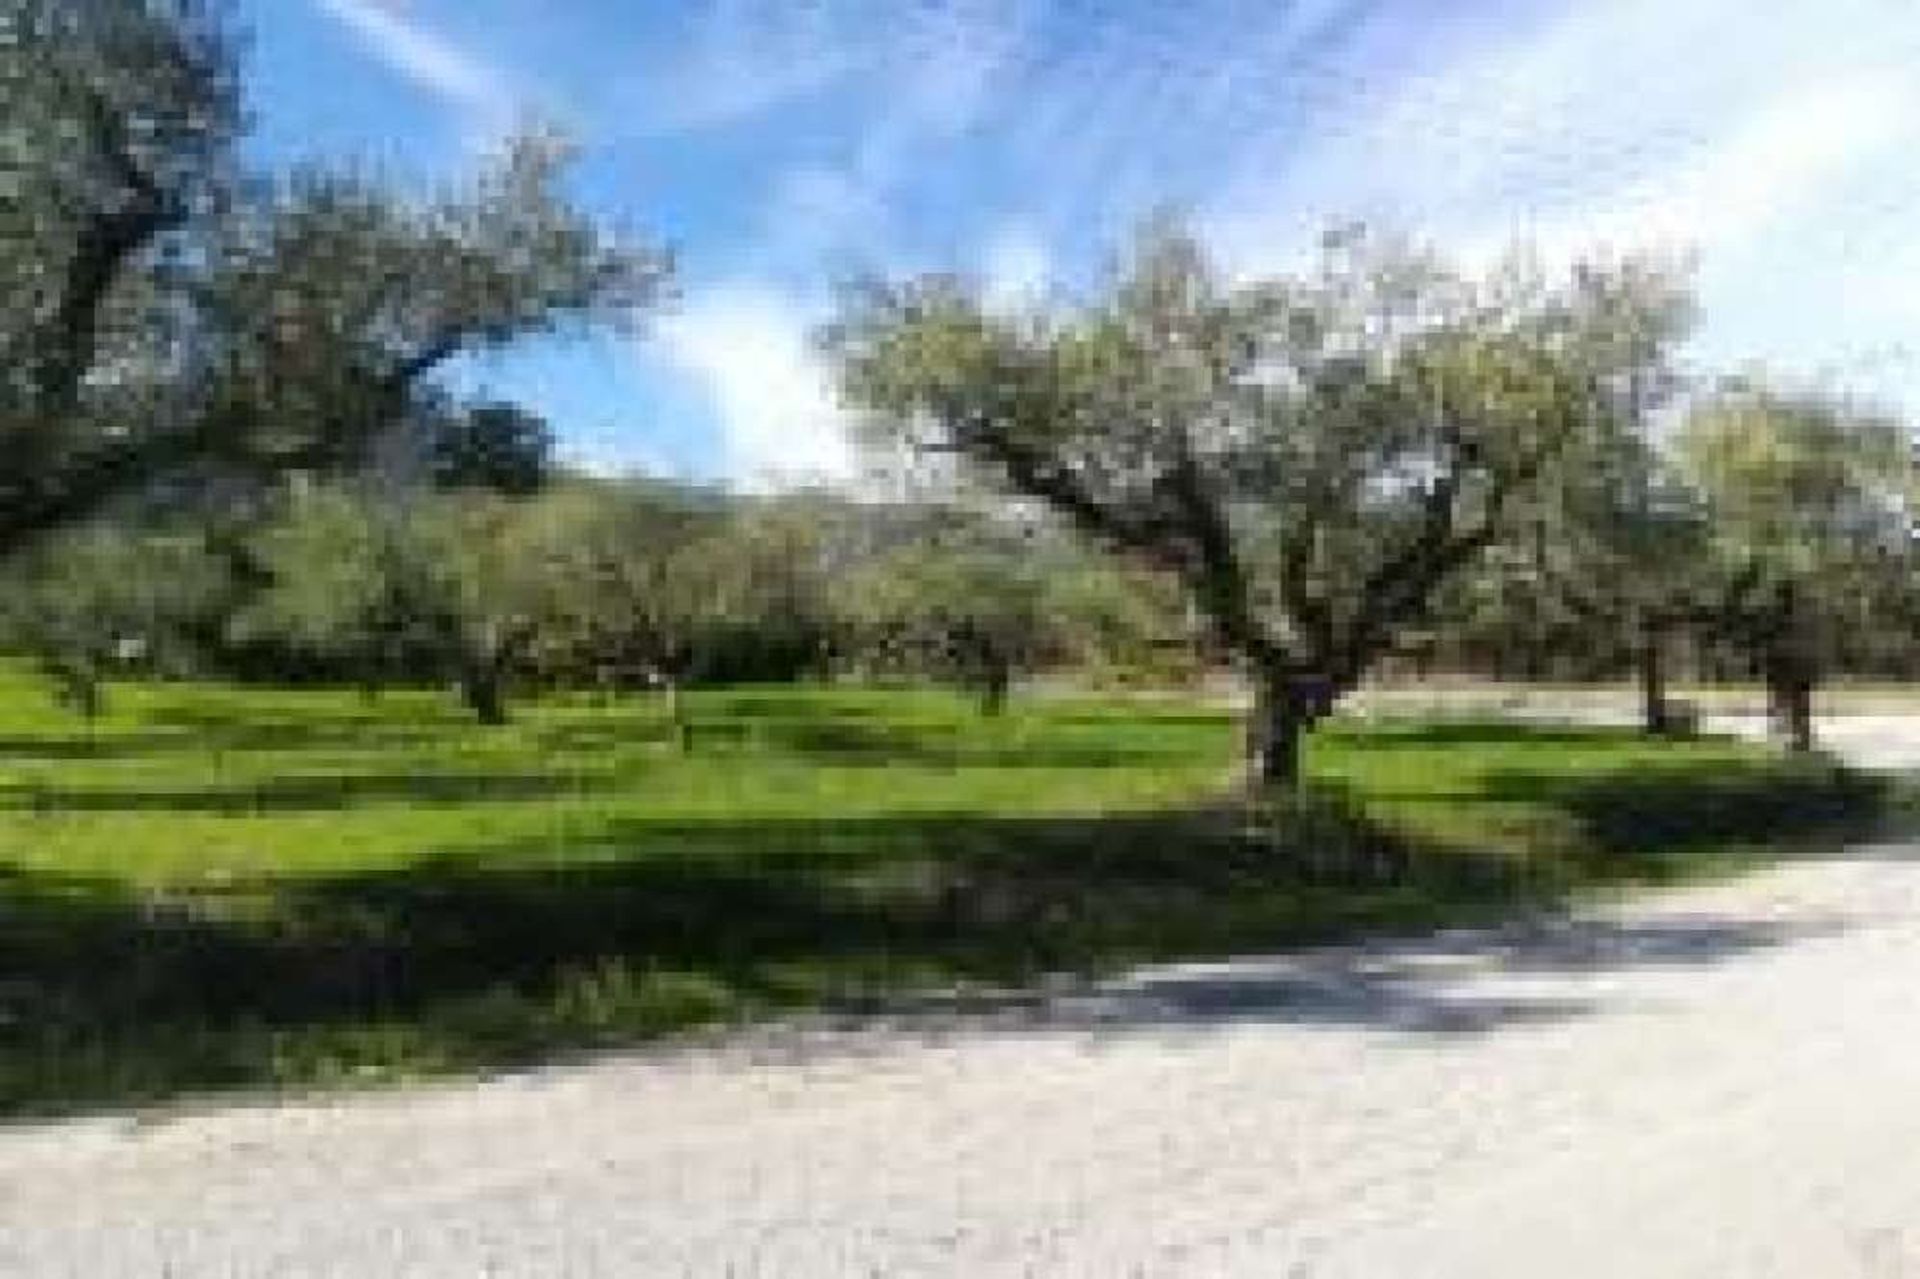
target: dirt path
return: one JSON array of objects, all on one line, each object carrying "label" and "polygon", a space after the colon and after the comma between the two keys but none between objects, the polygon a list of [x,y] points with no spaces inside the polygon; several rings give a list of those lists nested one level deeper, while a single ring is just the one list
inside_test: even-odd
[{"label": "dirt path", "polygon": [[[1245,1275],[1249,1276],[1920,1275],[1920,851],[1884,847],[1792,865],[1727,884],[1590,911],[1573,921],[1146,973],[1039,1013],[851,1033],[761,1035],[720,1048],[653,1054],[457,1087],[205,1114],[155,1125],[108,1119],[0,1134],[0,1275],[118,1275]],[[1884,725],[1860,754],[1920,759],[1920,723]]]}]

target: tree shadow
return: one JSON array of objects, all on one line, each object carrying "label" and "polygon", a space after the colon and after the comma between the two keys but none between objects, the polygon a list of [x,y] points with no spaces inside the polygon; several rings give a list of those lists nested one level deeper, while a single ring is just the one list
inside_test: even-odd
[{"label": "tree shadow", "polygon": [[140,722],[160,731],[153,738],[155,746],[170,745],[176,749],[239,753],[251,751],[284,752],[331,748],[358,748],[424,745],[445,740],[448,734],[473,729],[473,716],[448,700],[444,706],[436,698],[432,703],[409,701],[402,720],[394,709],[377,702],[357,710],[306,706],[275,715],[243,706],[231,709],[161,705],[141,709]]},{"label": "tree shadow", "polygon": [[700,696],[700,709],[705,714],[720,718],[821,720],[896,720],[901,713],[898,705],[879,698],[872,699],[823,697],[815,690],[796,691],[789,687],[777,686],[747,687],[724,690],[704,690]]},{"label": "tree shadow", "polygon": [[1424,750],[1440,747],[1507,746],[1526,744],[1544,745],[1597,746],[1641,738],[1636,729],[1606,726],[1573,726],[1516,722],[1512,720],[1470,718],[1404,721],[1388,718],[1365,722],[1365,729],[1339,724],[1326,730],[1331,734],[1363,732],[1369,751]]},{"label": "tree shadow", "polygon": [[1154,728],[1220,731],[1228,729],[1238,721],[1238,716],[1223,710],[1213,712],[1170,710],[1150,702],[1129,703],[1106,709],[1088,711],[1048,707],[1046,713],[1047,723],[1087,727],[1112,727],[1121,724]]},{"label": "tree shadow", "polygon": [[179,750],[186,743],[179,733],[171,731],[129,731],[115,727],[90,735],[63,734],[0,736],[0,761],[41,761],[78,762],[126,759],[168,750]]},{"label": "tree shadow", "polygon": [[536,771],[413,772],[405,773],[331,773],[269,776],[227,786],[168,788],[110,786],[62,787],[38,781],[0,783],[0,807],[40,813],[170,812],[232,815],[333,811],[374,805],[532,801],[606,788],[610,781]]},{"label": "tree shadow", "polygon": [[[1102,985],[1099,976],[1153,961],[1260,954],[1366,934],[1428,935],[1438,925],[1551,906],[1560,885],[1516,870],[1512,859],[1418,846],[1354,808],[1332,803],[1292,820],[1286,836],[1229,808],[1106,817],[991,819],[962,815],[783,821],[612,821],[556,861],[548,845],[442,850],[398,871],[144,894],[123,883],[18,871],[0,873],[0,1117],[164,1100],[181,1094],[493,1068],[783,1009],[824,1009],[848,1016],[939,1010],[911,992],[962,988],[1041,1010],[1049,1024],[1104,1028],[1217,1025],[1256,1020],[1458,1035],[1587,1011],[1581,1000],[1462,988],[1443,979],[1447,962],[1518,969],[1529,964],[1709,963],[1790,939],[1788,927],[1738,919],[1670,925],[1571,925],[1521,945],[1510,932],[1341,948],[1211,969],[1152,970]],[[1033,994],[1064,974],[1068,993]]]},{"label": "tree shadow", "polygon": [[1832,935],[1843,926],[1832,920],[1787,921],[1722,915],[1634,921],[1548,917],[1493,928],[1457,930],[1435,937],[1390,939],[1362,947],[1338,946],[1292,955],[1235,959],[1231,964],[1166,966],[1146,969],[1052,1001],[1030,1017],[1030,1024],[1071,1028],[1154,1029],[1278,1021],[1303,1025],[1353,1025],[1445,1036],[1477,1034],[1589,1014],[1604,1006],[1591,983],[1563,980],[1542,988],[1539,977],[1575,978],[1614,975],[1640,968],[1704,967],[1808,938]]},{"label": "tree shadow", "polygon": [[1596,856],[1614,859],[1675,854],[1739,846],[1791,844],[1817,838],[1861,838],[1875,833],[1894,796],[1894,784],[1884,777],[1849,770],[1819,757],[1783,765],[1780,761],[1624,769],[1593,775],[1504,770],[1488,776],[1482,790],[1489,801],[1548,805],[1569,815],[1579,825],[1581,841]]},{"label": "tree shadow", "polygon": [[[938,719],[921,722],[890,720],[849,707],[842,713],[809,716],[768,713],[755,701],[730,713],[708,702],[688,711],[682,726],[662,717],[637,714],[619,725],[567,724],[543,725],[530,730],[543,748],[574,753],[650,743],[681,743],[690,754],[709,754],[736,751],[772,751],[827,765],[1020,768],[1029,769],[1114,768],[1190,761],[1199,738],[1190,732],[1172,738],[1064,740],[1058,732],[1022,735],[1015,726],[992,720]],[[1220,729],[1221,721],[1207,721],[1205,728]],[[1161,728],[1158,720],[1147,722],[1150,729]]]},{"label": "tree shadow", "polygon": [[794,720],[770,722],[757,726],[760,740],[770,746],[826,763],[910,764],[941,767],[977,767],[1042,769],[1132,767],[1191,759],[1193,752],[1192,742],[1024,740],[1010,737],[1000,740],[958,724],[932,729],[859,722]]}]

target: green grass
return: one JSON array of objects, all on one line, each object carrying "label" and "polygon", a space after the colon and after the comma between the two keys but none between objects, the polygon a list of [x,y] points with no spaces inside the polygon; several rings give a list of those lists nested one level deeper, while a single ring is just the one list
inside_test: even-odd
[{"label": "green grass", "polygon": [[1255,819],[1223,797],[1233,775],[1235,729],[1224,713],[1176,702],[1049,698],[986,721],[963,699],[932,691],[807,688],[719,690],[691,694],[692,746],[684,752],[657,702],[555,699],[523,707],[511,727],[478,729],[439,695],[269,691],[181,685],[116,688],[109,715],[91,729],[49,706],[39,685],[0,668],[0,1117],[146,1102],[229,1087],[299,1087],[480,1069],[788,1008],[853,1005],[927,987],[1018,984],[1050,970],[1096,971],[1135,959],[1218,954],[1476,917],[1599,884],[1660,881],[1863,827],[1885,801],[1876,786],[1822,764],[1793,764],[1729,741],[1647,742],[1626,733],[1474,724],[1329,725],[1310,747],[1314,788]]}]

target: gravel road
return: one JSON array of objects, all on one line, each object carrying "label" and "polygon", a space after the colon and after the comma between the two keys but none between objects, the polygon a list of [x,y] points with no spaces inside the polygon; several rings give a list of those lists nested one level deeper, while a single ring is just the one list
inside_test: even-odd
[{"label": "gravel road", "polygon": [[[99,1276],[1243,1275],[1254,1276],[1920,1275],[1920,848],[1871,846],[1726,883],[1597,907],[1565,920],[1215,965],[1158,968],[1036,1010],[836,1031],[791,1029],[457,1086],[206,1112],[154,1122],[112,1118],[0,1133],[0,1275]],[[1860,719],[1834,738],[1849,754],[1895,764],[1920,763],[1920,720]]]}]

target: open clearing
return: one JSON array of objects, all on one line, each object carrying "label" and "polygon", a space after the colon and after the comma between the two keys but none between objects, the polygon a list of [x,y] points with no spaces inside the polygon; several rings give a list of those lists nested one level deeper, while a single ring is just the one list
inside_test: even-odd
[{"label": "open clearing", "polygon": [[[1159,966],[1031,1008],[733,1035],[715,1043],[398,1093],[214,1110],[165,1120],[89,1119],[0,1135],[0,1272],[35,1274],[411,1275],[588,1274],[1900,1275],[1920,1272],[1920,985],[1920,863],[1903,847],[1875,846],[1528,924],[1214,964]],[[1865,749],[1909,759],[1920,724],[1889,725]]]}]

